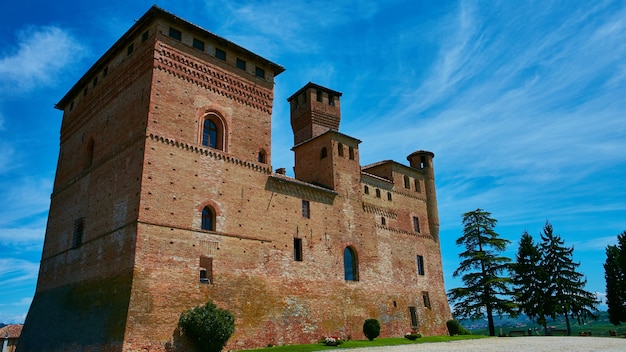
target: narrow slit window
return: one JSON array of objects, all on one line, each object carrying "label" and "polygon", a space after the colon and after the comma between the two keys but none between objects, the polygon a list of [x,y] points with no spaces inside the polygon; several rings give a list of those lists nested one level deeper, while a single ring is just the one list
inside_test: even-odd
[{"label": "narrow slit window", "polygon": [[338,155],[340,156],[344,156],[344,147],[342,143],[338,143]]},{"label": "narrow slit window", "polygon": [[412,328],[416,329],[419,325],[418,324],[418,320],[416,307],[409,307],[409,308],[411,323]]},{"label": "narrow slit window", "polygon": [[213,258],[202,255],[200,258],[199,273],[199,279],[200,283],[209,284],[213,284]]},{"label": "narrow slit window", "polygon": [[431,309],[431,305],[428,292],[424,292],[422,293],[423,303],[425,308]]},{"label": "narrow slit window", "polygon": [[307,200],[302,200],[302,217],[309,219],[310,217],[310,202]]},{"label": "narrow slit window", "polygon": [[424,262],[423,256],[419,255],[417,255],[417,267],[418,275],[425,275]]},{"label": "narrow slit window", "polygon": [[420,227],[419,218],[417,217],[413,217],[413,221],[414,231],[419,233],[420,231]]},{"label": "narrow slit window", "polygon": [[297,261],[303,261],[303,256],[302,239],[300,238],[294,238],[294,260]]},{"label": "narrow slit window", "polygon": [[349,158],[350,160],[354,160],[355,158],[354,148],[353,147],[349,147]]},{"label": "narrow slit window", "polygon": [[71,247],[73,249],[77,248],[81,246],[83,242],[84,230],[84,217],[83,217],[76,219],[74,223],[72,240]]}]

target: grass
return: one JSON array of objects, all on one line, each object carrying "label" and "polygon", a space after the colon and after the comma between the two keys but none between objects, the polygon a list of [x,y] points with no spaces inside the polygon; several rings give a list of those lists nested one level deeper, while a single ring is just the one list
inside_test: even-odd
[{"label": "grass", "polygon": [[354,340],[346,341],[338,346],[327,346],[321,343],[314,344],[290,345],[262,348],[240,351],[259,352],[307,352],[338,349],[345,349],[369,347],[391,346],[400,345],[441,342],[460,340],[483,338],[488,336],[470,335],[465,335],[463,336],[432,336],[419,338],[413,341],[403,338],[378,338],[372,341],[364,340]]}]

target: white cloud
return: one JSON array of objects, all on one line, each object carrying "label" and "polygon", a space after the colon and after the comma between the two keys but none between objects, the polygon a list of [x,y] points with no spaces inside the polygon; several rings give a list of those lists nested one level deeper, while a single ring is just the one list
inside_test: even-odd
[{"label": "white cloud", "polygon": [[4,94],[26,92],[41,86],[51,86],[55,84],[57,75],[72,63],[81,59],[85,54],[85,48],[68,32],[61,28],[50,26],[29,26],[17,31],[17,44],[12,48],[6,49],[0,55],[0,88]]}]

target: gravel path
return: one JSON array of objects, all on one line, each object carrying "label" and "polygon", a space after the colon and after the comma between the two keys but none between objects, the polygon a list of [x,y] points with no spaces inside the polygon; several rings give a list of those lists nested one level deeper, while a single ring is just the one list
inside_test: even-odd
[{"label": "gravel path", "polygon": [[523,337],[501,338],[489,338],[457,341],[434,343],[427,343],[412,345],[351,349],[343,351],[368,352],[626,352],[626,338],[592,337],[579,337]]}]

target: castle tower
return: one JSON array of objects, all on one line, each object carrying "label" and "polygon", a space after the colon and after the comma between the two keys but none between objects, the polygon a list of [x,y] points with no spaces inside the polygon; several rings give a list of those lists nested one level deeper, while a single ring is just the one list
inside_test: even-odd
[{"label": "castle tower", "polygon": [[297,145],[305,141],[318,136],[329,130],[338,131],[341,117],[340,110],[340,97],[343,94],[310,82],[287,99],[290,104],[291,118],[291,124],[294,135],[294,145]]},{"label": "castle tower", "polygon": [[421,170],[425,173],[424,181],[427,198],[428,221],[430,232],[436,242],[439,242],[439,222],[437,202],[435,187],[434,167],[433,165],[434,153],[429,151],[419,150],[406,157],[409,162],[411,167]]},{"label": "castle tower", "polygon": [[361,141],[338,132],[341,114],[340,103],[341,93],[310,82],[289,98],[291,114],[291,122],[295,145],[292,150],[295,154],[295,165],[294,170],[296,179],[300,180],[338,191],[342,189],[348,189],[353,193],[359,193],[360,183],[360,171],[358,146]]},{"label": "castle tower", "polygon": [[63,112],[59,156],[36,292],[18,346],[18,351],[122,351],[149,348],[151,341],[170,341],[180,312],[207,301],[213,259],[216,272],[232,271],[227,262],[217,261],[216,229],[229,234],[242,222],[243,213],[221,205],[224,193],[245,196],[244,182],[264,183],[267,174],[271,173],[271,123],[274,77],[284,71],[282,67],[157,7],[152,7],[99,59],[55,106]]}]

